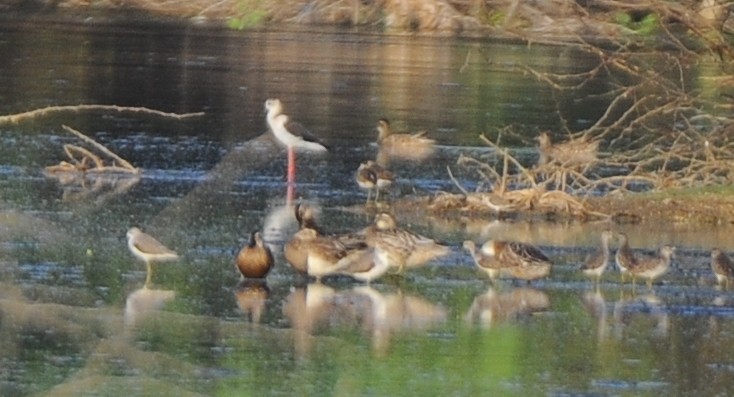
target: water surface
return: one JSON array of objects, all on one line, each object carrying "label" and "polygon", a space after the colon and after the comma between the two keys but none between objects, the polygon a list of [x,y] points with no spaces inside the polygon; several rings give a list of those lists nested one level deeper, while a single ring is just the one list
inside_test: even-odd
[{"label": "water surface", "polygon": [[[100,112],[63,112],[0,127],[0,379],[0,395],[86,393],[92,395],[590,395],[725,394],[732,386],[732,293],[716,288],[708,267],[708,250],[715,246],[730,248],[731,227],[702,229],[649,225],[614,226],[629,235],[634,248],[647,255],[663,243],[679,247],[674,267],[653,287],[622,285],[612,270],[597,289],[575,270],[609,224],[502,221],[469,217],[448,220],[415,210],[396,213],[402,225],[452,245],[451,256],[404,275],[390,275],[368,287],[341,277],[316,285],[295,275],[284,262],[279,248],[295,229],[292,208],[285,204],[285,153],[265,133],[263,102],[270,97],[281,98],[289,112],[334,148],[328,156],[299,155],[297,197],[321,208],[320,221],[327,230],[356,230],[369,224],[373,215],[352,178],[360,162],[377,157],[374,128],[379,117],[388,117],[397,129],[427,129],[440,145],[429,162],[392,161],[399,178],[389,200],[457,190],[446,171],[448,165],[465,188],[475,189],[479,175],[455,166],[459,154],[494,162],[494,151],[482,146],[477,136],[511,125],[520,133],[507,141],[525,162],[533,163],[532,137],[540,130],[561,128],[560,113],[575,131],[593,123],[605,106],[594,94],[610,83],[601,79],[585,86],[588,92],[558,94],[522,70],[524,66],[555,73],[575,73],[595,62],[573,51],[484,40],[456,40],[333,30],[230,31],[138,23],[117,25],[5,23],[0,30],[0,114],[9,114],[52,105],[95,104],[142,106],[169,112],[204,112],[204,116],[183,120],[140,114]],[[464,239],[510,238],[539,245],[556,262],[552,277],[529,285],[507,281],[492,286],[459,248]],[[62,123],[88,134],[143,170],[139,178],[101,179],[79,184],[44,176],[43,168],[63,160],[62,144],[78,142],[61,128]],[[265,284],[241,283],[232,260],[252,230],[263,230],[275,249],[277,265]],[[145,268],[126,250],[125,231],[137,225],[177,250],[183,258],[178,263],[156,266],[152,287],[144,288]],[[695,67],[687,79],[697,79]]]}]

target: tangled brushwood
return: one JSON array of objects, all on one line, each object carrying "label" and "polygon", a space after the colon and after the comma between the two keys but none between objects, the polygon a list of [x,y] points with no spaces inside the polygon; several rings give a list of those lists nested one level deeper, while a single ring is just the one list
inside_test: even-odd
[{"label": "tangled brushwood", "polygon": [[[725,94],[728,87],[734,89],[734,78],[705,77],[709,74],[719,76],[726,73],[702,71],[702,59],[707,56],[719,59],[723,52],[731,55],[731,47],[718,47],[688,48],[672,33],[668,33],[666,42],[675,48],[650,50],[630,49],[624,42],[606,42],[602,45],[593,44],[579,37],[574,44],[564,43],[568,51],[579,51],[580,56],[593,57],[598,60],[595,66],[584,72],[571,75],[544,73],[528,67],[521,68],[524,72],[548,84],[560,98],[599,103],[602,110],[591,126],[581,131],[543,132],[530,143],[513,125],[479,138],[496,153],[494,161],[487,163],[465,156],[458,158],[458,164],[480,176],[479,192],[465,192],[464,208],[475,210],[508,211],[538,210],[548,212],[561,211],[575,215],[590,215],[583,201],[584,197],[634,192],[731,184],[734,180],[734,121],[731,115],[732,99]],[[525,140],[526,146],[536,146],[539,156],[519,159],[517,152],[501,143],[508,137]],[[590,85],[606,84],[607,89],[592,96],[584,94]],[[557,111],[561,125],[569,125],[559,105]],[[717,65],[726,72],[731,66],[727,61]],[[438,197],[436,206],[445,206],[446,197]],[[491,191],[493,201],[481,197]],[[501,206],[495,204],[500,201],[510,201]]]}]

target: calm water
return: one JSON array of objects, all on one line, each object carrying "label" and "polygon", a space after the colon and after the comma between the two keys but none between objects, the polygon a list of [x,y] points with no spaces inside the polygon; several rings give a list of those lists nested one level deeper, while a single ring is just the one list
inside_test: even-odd
[{"label": "calm water", "polygon": [[[280,246],[295,229],[290,207],[285,204],[285,153],[265,137],[263,102],[268,97],[280,97],[288,111],[335,149],[327,157],[299,156],[297,197],[320,207],[322,223],[329,230],[353,230],[367,225],[372,217],[351,176],[360,162],[377,156],[374,126],[379,118],[388,117],[397,129],[428,129],[441,145],[428,163],[391,162],[400,177],[391,198],[456,190],[445,169],[449,165],[460,183],[472,190],[479,176],[455,166],[460,153],[493,162],[494,155],[476,137],[511,124],[524,136],[509,140],[524,160],[535,161],[530,138],[540,130],[559,128],[558,111],[574,130],[590,125],[605,107],[593,94],[608,84],[602,79],[573,94],[556,94],[522,70],[523,64],[545,72],[576,73],[594,61],[560,48],[338,31],[239,32],[142,24],[96,26],[93,19],[84,23],[4,22],[0,28],[0,115],[54,105],[105,104],[146,107],[169,112],[204,112],[204,116],[182,120],[132,113],[64,112],[0,127],[0,395],[498,395],[726,395],[734,386],[734,294],[715,288],[708,267],[708,250],[714,246],[731,248],[731,228],[614,227],[629,234],[634,247],[647,254],[663,242],[679,247],[674,267],[655,288],[620,286],[617,273],[607,275],[598,290],[576,273],[577,264],[593,249],[604,224],[503,222],[466,218],[447,221],[414,210],[396,213],[402,224],[455,246],[453,255],[404,276],[390,275],[368,287],[340,278],[313,285],[293,274],[281,257]],[[521,240],[540,245],[556,262],[552,278],[528,286],[506,282],[492,288],[459,248],[464,239],[484,240],[491,237]],[[63,124],[84,132],[142,169],[141,178],[74,183],[44,176],[43,168],[63,160],[63,144],[78,142],[61,128]],[[241,283],[232,260],[251,230],[263,230],[276,251],[277,265],[264,285]],[[183,255],[178,263],[156,266],[152,288],[143,288],[146,268],[127,251],[124,232],[133,225],[150,232]],[[685,78],[696,81],[696,68]]]}]

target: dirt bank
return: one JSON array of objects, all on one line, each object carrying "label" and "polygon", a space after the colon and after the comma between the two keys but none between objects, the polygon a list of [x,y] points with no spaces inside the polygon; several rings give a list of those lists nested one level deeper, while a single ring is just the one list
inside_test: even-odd
[{"label": "dirt bank", "polygon": [[379,27],[392,31],[474,35],[505,35],[535,40],[583,37],[629,38],[637,34],[644,36],[676,25],[697,35],[706,35],[709,29],[728,32],[733,25],[724,6],[698,1],[669,2],[625,0],[584,2],[573,0],[544,0],[529,2],[510,0],[463,1],[458,0],[193,0],[184,2],[164,0],[0,0],[0,10],[29,12],[66,10],[83,17],[85,13],[98,16],[102,13],[116,13],[121,16],[130,11],[140,11],[156,16],[197,22],[227,25],[238,29],[276,23]]},{"label": "dirt bank", "polygon": [[[608,219],[617,224],[655,223],[660,224],[683,224],[695,226],[718,225],[734,225],[734,195],[720,192],[710,193],[699,190],[676,190],[663,193],[633,193],[603,197],[591,197],[580,200],[584,207],[585,214],[567,212],[562,209],[555,210],[545,209],[541,210],[535,209],[519,211],[512,211],[498,214],[488,208],[483,208],[469,204],[463,195],[452,195],[448,200],[440,195],[432,197],[416,198],[400,200],[392,204],[392,209],[410,213],[418,208],[435,216],[447,219],[468,216],[480,218],[505,218],[561,221],[568,220],[593,221]],[[435,204],[440,200],[440,205]]]}]

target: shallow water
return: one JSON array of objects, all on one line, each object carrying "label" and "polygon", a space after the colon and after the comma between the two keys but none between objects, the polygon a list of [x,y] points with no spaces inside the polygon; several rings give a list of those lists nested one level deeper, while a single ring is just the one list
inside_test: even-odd
[{"label": "shallow water", "polygon": [[[618,272],[609,271],[598,290],[575,270],[609,224],[445,219],[407,210],[395,214],[404,226],[452,245],[452,255],[404,275],[389,275],[368,287],[341,277],[313,285],[291,272],[279,248],[295,229],[292,208],[285,204],[285,153],[265,136],[263,101],[269,97],[280,97],[289,111],[334,148],[328,156],[299,155],[296,197],[321,208],[320,221],[327,230],[356,230],[370,223],[372,215],[352,178],[359,163],[378,155],[374,127],[378,118],[389,117],[398,129],[426,129],[441,143],[429,162],[392,161],[399,178],[389,200],[456,190],[446,166],[468,190],[476,187],[478,176],[454,165],[460,153],[493,162],[494,153],[481,145],[477,136],[511,124],[528,136],[511,141],[522,159],[533,162],[532,137],[539,130],[558,128],[557,106],[575,130],[592,123],[603,105],[576,97],[553,96],[545,85],[521,71],[523,64],[546,71],[569,73],[584,69],[588,60],[558,48],[479,41],[380,35],[372,32],[316,31],[236,32],[145,24],[125,25],[6,23],[0,29],[0,114],[9,114],[45,106],[89,103],[143,106],[170,112],[205,112],[205,116],[179,121],[151,115],[99,112],[60,113],[0,127],[0,395],[61,394],[71,391],[97,395],[544,395],[638,395],[677,394],[722,395],[732,388],[734,295],[716,287],[708,266],[708,250],[715,246],[730,248],[731,227],[614,226],[630,236],[633,248],[647,254],[663,243],[678,246],[674,267],[652,288],[619,284]],[[464,239],[513,239],[537,244],[555,260],[551,278],[527,285],[506,280],[493,287],[459,248]],[[45,176],[42,169],[63,159],[62,144],[77,142],[60,127],[63,123],[87,134],[142,169],[141,177],[67,181]],[[276,266],[264,285],[241,283],[232,260],[252,230],[263,230],[276,252]],[[125,231],[137,225],[177,250],[182,257],[178,263],[155,266],[152,288],[143,288],[146,268],[126,250]],[[607,83],[588,84],[589,96]]]}]

